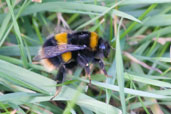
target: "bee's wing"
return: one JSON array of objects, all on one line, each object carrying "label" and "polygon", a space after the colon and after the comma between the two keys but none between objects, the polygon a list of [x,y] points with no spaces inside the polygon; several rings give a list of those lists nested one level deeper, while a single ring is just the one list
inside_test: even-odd
[{"label": "bee's wing", "polygon": [[50,58],[60,55],[66,52],[77,51],[78,50],[82,50],[86,48],[85,44],[84,46],[83,46],[68,44],[61,44],[63,45],[52,46],[48,46],[43,48],[42,51],[43,51],[42,54],[34,57],[33,60],[37,60],[35,61],[43,59]]}]

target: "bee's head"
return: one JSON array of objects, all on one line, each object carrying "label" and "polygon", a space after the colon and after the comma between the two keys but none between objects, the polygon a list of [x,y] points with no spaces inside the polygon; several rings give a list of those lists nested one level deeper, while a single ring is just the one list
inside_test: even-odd
[{"label": "bee's head", "polygon": [[99,49],[100,55],[104,57],[108,57],[110,51],[110,47],[109,43],[101,38],[99,40]]}]

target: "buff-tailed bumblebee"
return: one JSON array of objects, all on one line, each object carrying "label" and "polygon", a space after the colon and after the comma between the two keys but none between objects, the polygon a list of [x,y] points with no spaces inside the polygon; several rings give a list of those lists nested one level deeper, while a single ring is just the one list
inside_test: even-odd
[{"label": "buff-tailed bumblebee", "polygon": [[65,76],[68,69],[72,69],[77,66],[84,68],[86,75],[89,79],[90,84],[91,84],[91,80],[90,73],[89,63],[98,63],[101,70],[103,70],[104,74],[108,76],[106,71],[104,67],[104,64],[102,60],[105,57],[107,57],[110,51],[110,47],[109,43],[100,37],[94,32],[82,31],[78,31],[80,32],[66,33],[67,32],[57,34],[54,36],[46,40],[40,50],[39,55],[34,58],[34,60],[40,60],[40,62],[50,71],[59,68],[58,73],[55,79],[57,81],[57,85],[63,82]]}]

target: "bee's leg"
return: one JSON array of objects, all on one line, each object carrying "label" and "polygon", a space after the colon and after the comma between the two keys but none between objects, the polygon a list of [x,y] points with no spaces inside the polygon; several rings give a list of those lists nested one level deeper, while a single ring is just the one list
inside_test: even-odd
[{"label": "bee's leg", "polygon": [[89,80],[89,85],[91,85],[91,80],[90,69],[88,64],[88,62],[84,68],[86,73],[86,79],[88,76]]},{"label": "bee's leg", "polygon": [[91,85],[91,81],[90,70],[88,62],[86,59],[87,58],[85,58],[79,54],[78,55],[77,60],[79,65],[84,68],[86,75],[86,79],[88,76],[89,80],[89,84]]},{"label": "bee's leg", "polygon": [[66,73],[66,69],[65,65],[61,65],[59,68],[57,75],[55,78],[55,81],[57,81],[57,84],[61,84],[64,80]]},{"label": "bee's leg", "polygon": [[[57,83],[58,84],[64,83],[63,82],[66,74],[66,70],[65,65],[61,65],[59,68],[57,75],[55,78],[55,80]],[[58,95],[61,90],[62,87],[60,86],[56,86],[56,91],[55,95],[50,99],[52,100]]]},{"label": "bee's leg", "polygon": [[105,71],[105,66],[102,60],[100,59],[95,59],[94,62],[98,62],[100,69],[102,69],[103,72],[106,77],[113,77],[108,75],[106,69]]}]

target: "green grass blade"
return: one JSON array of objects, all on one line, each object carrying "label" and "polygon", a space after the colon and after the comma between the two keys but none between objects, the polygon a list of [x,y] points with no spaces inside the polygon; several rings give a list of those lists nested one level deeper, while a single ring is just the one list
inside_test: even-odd
[{"label": "green grass blade", "polygon": [[[48,101],[51,99],[54,94],[56,89],[55,88],[56,82],[52,80],[35,73],[32,72],[23,68],[17,66],[4,61],[0,60],[0,72],[5,74],[9,74],[7,76],[12,76],[13,78],[9,77],[10,82],[11,80],[12,82],[14,78],[17,79],[18,80],[22,80],[22,82],[33,86],[39,90],[43,91],[44,95],[47,95],[43,97],[39,97],[40,95],[41,94],[31,93],[25,93],[25,92],[9,94],[1,96],[0,97],[0,101],[6,102],[9,101],[16,104],[31,103],[37,102]],[[118,109],[112,106],[96,100],[82,93],[81,93],[78,99],[78,101],[76,101],[76,104],[82,106],[91,110],[94,112],[98,109],[98,112],[104,113],[107,111],[104,109],[108,108],[107,112],[108,111],[110,113],[117,114],[122,112]],[[76,92],[77,92],[76,90],[65,86],[64,85],[62,91],[59,96],[58,96],[53,100],[71,100]],[[99,110],[99,107],[104,107],[104,108]],[[46,96],[49,94],[50,94],[50,96]]]},{"label": "green grass blade", "polygon": [[120,40],[119,35],[120,28],[122,21],[122,19],[121,19],[119,24],[117,36],[116,41],[116,58],[115,56],[116,60],[116,71],[118,83],[120,91],[119,90],[121,102],[122,106],[123,114],[126,114],[126,106],[125,102],[124,87],[124,75],[123,71],[124,73],[123,67],[123,63],[120,45],[120,41],[118,40]]},{"label": "green grass blade", "polygon": [[25,67],[27,67],[28,62],[27,61],[26,55],[23,49],[24,49],[24,45],[22,40],[21,35],[18,24],[16,20],[16,17],[14,16],[14,12],[11,5],[9,0],[7,0],[7,5],[8,3],[9,10],[11,14],[14,25],[15,32],[17,36],[17,38],[19,45],[21,56],[22,59]]},{"label": "green grass blade", "polygon": [[[152,4],[142,15],[138,18],[141,22],[142,18],[143,20],[145,16],[158,5],[156,4]],[[131,23],[131,25],[127,28],[129,29],[125,29],[127,30],[122,34],[121,34],[120,38],[122,39],[123,38],[134,28],[137,23],[138,22],[135,22]]]},{"label": "green grass blade", "polygon": [[146,22],[142,23],[147,26],[164,26],[171,25],[171,15],[169,14],[160,14],[158,15],[157,15],[150,17]]},{"label": "green grass blade", "polygon": [[[170,96],[166,96],[158,94],[157,94],[150,92],[143,91],[139,90],[136,90],[128,88],[124,88],[124,91],[125,93],[137,96],[147,97],[151,98],[162,99],[171,99],[171,97]],[[98,86],[96,87],[101,87],[107,89],[109,89],[113,91],[118,91],[119,92],[120,91],[119,86],[117,86],[113,85],[100,82],[94,81],[92,81],[92,84]],[[87,83],[88,83],[88,80],[82,79],[79,78],[79,80],[83,81]]]}]

